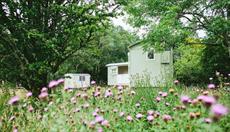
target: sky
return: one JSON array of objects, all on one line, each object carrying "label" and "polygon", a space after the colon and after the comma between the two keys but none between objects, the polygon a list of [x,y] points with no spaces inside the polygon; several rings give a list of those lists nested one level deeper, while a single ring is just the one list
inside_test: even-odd
[{"label": "sky", "polygon": [[[111,19],[113,24],[116,26],[120,26],[124,28],[123,29],[128,31],[131,32],[136,32],[138,36],[143,37],[143,35],[147,33],[147,30],[143,28],[139,29],[134,28],[129,24],[127,22],[128,15],[124,15],[126,16],[118,16],[117,18],[113,18]],[[199,38],[203,38],[206,37],[206,34],[204,30],[199,30],[196,32]],[[185,23],[187,22],[185,21],[184,21]]]}]

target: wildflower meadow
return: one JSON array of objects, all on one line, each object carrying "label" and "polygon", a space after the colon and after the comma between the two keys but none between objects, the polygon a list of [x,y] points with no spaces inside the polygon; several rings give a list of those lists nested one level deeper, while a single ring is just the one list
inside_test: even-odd
[{"label": "wildflower meadow", "polygon": [[153,87],[131,88],[123,85],[109,87],[107,86],[98,86],[95,81],[92,81],[91,87],[86,89],[71,89],[63,88],[63,79],[58,79],[60,80],[50,82],[47,87],[41,88],[38,98],[33,96],[31,92],[24,93],[21,97],[17,96],[8,96],[1,98],[1,105],[0,130],[6,132],[11,131],[15,132],[48,131],[99,131],[97,132],[117,131],[188,131],[192,132],[197,131],[205,131],[209,132],[213,131],[221,131],[225,132],[230,130],[229,100],[230,96],[229,92],[222,89],[211,88],[208,86],[202,89],[197,87],[190,88],[180,85],[179,81],[168,87],[155,88]]}]

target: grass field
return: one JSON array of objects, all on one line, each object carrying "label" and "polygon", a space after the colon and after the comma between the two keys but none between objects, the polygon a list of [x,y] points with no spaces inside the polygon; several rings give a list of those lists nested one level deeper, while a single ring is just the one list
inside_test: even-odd
[{"label": "grass field", "polygon": [[[140,131],[167,131],[174,132],[178,131],[195,132],[193,131],[208,132],[216,131],[225,132],[230,131],[230,115],[225,113],[221,116],[216,116],[211,111],[213,105],[218,103],[222,104],[226,107],[230,108],[230,93],[222,89],[217,90],[193,88],[188,88],[181,86],[176,86],[160,88],[136,88],[132,89],[127,87],[105,87],[93,86],[86,90],[64,90],[62,85],[52,89],[51,93],[46,97],[40,97],[40,99],[32,97],[21,96],[19,101],[15,102],[9,106],[8,101],[12,97],[2,91],[0,102],[1,107],[0,112],[0,130],[6,132],[12,131],[39,132],[44,132],[48,131],[57,132],[70,132],[103,131],[133,132]],[[214,104],[207,105],[205,101],[197,101],[196,98],[203,93],[209,97],[215,97],[216,102],[210,102]],[[190,98],[186,103],[186,99],[181,101],[181,96],[186,95]]]}]

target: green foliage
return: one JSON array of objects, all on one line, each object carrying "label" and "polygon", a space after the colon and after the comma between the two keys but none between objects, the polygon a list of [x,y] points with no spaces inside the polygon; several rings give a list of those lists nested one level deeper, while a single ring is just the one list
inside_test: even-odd
[{"label": "green foliage", "polygon": [[[168,47],[173,47],[176,51],[178,47],[182,55],[181,59],[177,60],[175,65],[176,73],[177,77],[187,84],[203,82],[207,82],[209,77],[212,76],[215,71],[221,71],[225,74],[230,71],[229,65],[230,59],[230,31],[230,4],[228,0],[216,0],[214,1],[204,0],[138,0],[132,0],[126,7],[125,5],[125,9],[130,15],[130,22],[133,26],[138,27],[144,26],[148,27],[148,33],[144,39],[144,41],[149,41],[144,46],[148,48],[153,47],[157,49],[162,50]],[[199,42],[188,42],[186,38],[198,38],[197,33],[199,31],[204,31],[207,35],[203,38],[199,38]],[[201,48],[200,50],[196,51],[197,48],[189,48],[186,46],[180,46],[184,44],[205,44],[205,49]]]},{"label": "green foliage", "polygon": [[98,35],[98,38],[94,41],[93,41],[91,45],[92,46],[87,49],[80,50],[73,55],[72,57],[65,61],[57,73],[57,75],[62,75],[68,72],[77,73],[90,73],[93,78],[92,79],[97,81],[103,83],[107,80],[107,68],[105,65],[110,63],[125,62],[129,59],[127,57],[128,50],[128,46],[133,43],[137,41],[138,37],[126,31],[120,27],[115,27],[111,26],[110,28],[106,29],[103,33]]},{"label": "green foliage", "polygon": [[[209,46],[211,47],[206,47],[204,50],[204,52],[201,60],[201,64],[203,68],[205,74],[205,78],[215,77],[215,72],[219,72],[221,73],[223,77],[228,77],[228,75],[230,71],[230,60],[228,56],[228,51],[225,47],[221,46]],[[216,82],[219,83],[219,81]]]},{"label": "green foliage", "polygon": [[201,61],[203,54],[203,50],[206,48],[202,45],[182,45],[174,52],[178,52],[180,56],[176,61],[174,64],[175,74],[178,80],[179,80],[187,85],[198,84],[200,84],[205,83],[201,81],[204,79],[205,75],[204,69],[202,66],[202,61]]},{"label": "green foliage", "polygon": [[[43,1],[40,0],[36,1],[25,1],[5,0],[0,3],[0,62],[0,79],[20,83],[25,87],[36,92],[41,87],[45,85],[51,78],[54,73],[57,72],[61,64],[67,59],[80,50],[86,49],[90,46],[97,35],[98,32],[102,32],[108,23],[108,18],[116,15],[116,11],[119,4],[114,3],[110,4],[106,1],[99,2],[95,1],[88,2],[86,1],[61,0]],[[112,11],[108,9],[113,7],[117,7]]]}]

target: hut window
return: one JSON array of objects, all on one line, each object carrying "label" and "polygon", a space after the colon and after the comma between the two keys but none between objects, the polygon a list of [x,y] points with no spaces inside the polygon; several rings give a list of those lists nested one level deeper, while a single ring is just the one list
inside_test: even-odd
[{"label": "hut window", "polygon": [[81,81],[85,81],[85,76],[79,76],[79,80]]},{"label": "hut window", "polygon": [[154,50],[153,49],[147,52],[147,58],[151,60],[154,60],[155,59]]},{"label": "hut window", "polygon": [[117,71],[116,68],[113,68],[112,70],[112,74],[116,74]]}]

